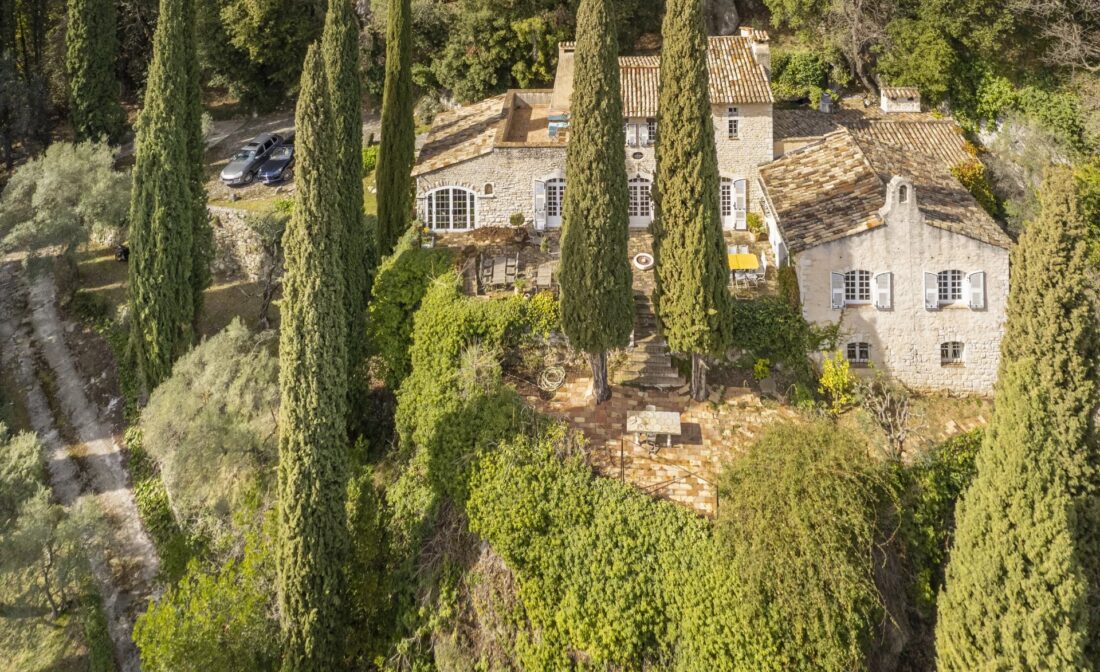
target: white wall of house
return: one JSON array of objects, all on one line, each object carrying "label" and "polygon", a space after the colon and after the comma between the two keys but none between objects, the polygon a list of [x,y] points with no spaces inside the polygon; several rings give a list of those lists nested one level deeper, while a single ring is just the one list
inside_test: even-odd
[{"label": "white wall of house", "polygon": [[[905,204],[897,203],[885,213],[886,225],[798,252],[794,256],[805,318],[814,323],[841,323],[842,336],[838,345],[843,353],[848,343],[869,343],[871,364],[915,389],[990,393],[996,380],[1009,279],[1009,250],[925,224],[912,198]],[[926,305],[927,274],[953,269],[961,271],[964,276],[961,301],[929,310]],[[870,302],[847,303],[839,309],[834,307],[835,274],[854,270],[870,271]],[[961,364],[941,364],[941,343],[958,342],[964,344]],[[970,304],[976,292],[985,307],[973,310]],[[903,182],[896,179],[888,187],[895,196]],[[984,277],[984,292],[977,286]]]}]

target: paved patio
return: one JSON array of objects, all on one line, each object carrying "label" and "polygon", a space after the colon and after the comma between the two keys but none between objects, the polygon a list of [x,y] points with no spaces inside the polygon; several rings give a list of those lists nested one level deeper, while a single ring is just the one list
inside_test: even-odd
[{"label": "paved patio", "polygon": [[[770,424],[799,417],[793,409],[764,401],[747,388],[715,388],[706,402],[694,402],[683,389],[663,391],[613,385],[613,399],[596,407],[588,396],[591,380],[586,371],[571,370],[562,388],[548,401],[535,387],[521,384],[517,387],[532,407],[547,415],[562,419],[583,432],[590,443],[594,467],[604,476],[628,481],[644,491],[685,505],[706,516],[716,516],[718,505],[716,480],[724,463],[750,444]],[[637,445],[625,429],[628,412],[645,410],[649,404],[658,410],[679,412],[683,434],[669,447],[662,447],[652,455],[646,446]]]}]

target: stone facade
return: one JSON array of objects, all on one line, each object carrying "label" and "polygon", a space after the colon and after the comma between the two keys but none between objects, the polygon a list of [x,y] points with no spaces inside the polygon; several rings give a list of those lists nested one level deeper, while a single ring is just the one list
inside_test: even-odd
[{"label": "stone facade", "polygon": [[[888,186],[887,206],[883,208],[884,225],[803,250],[793,256],[806,319],[819,324],[840,322],[842,334],[837,346],[845,353],[847,343],[862,342],[870,344],[870,364],[918,390],[946,389],[959,392],[990,393],[996,380],[1009,279],[1009,250],[926,224],[916,204],[920,197],[906,181],[895,178]],[[926,304],[927,274],[951,269],[961,270],[965,279],[975,273],[984,273],[984,287],[978,309],[971,309],[971,292],[978,292],[976,280],[964,280],[962,301],[929,310]],[[871,302],[834,307],[835,274],[859,269],[871,272]],[[941,344],[952,341],[964,343],[963,360],[960,364],[941,364]],[[908,186],[911,194],[903,204],[897,197],[901,186]],[[878,293],[881,281],[889,294],[882,308]],[[887,273],[891,274],[889,281],[877,277]]]},{"label": "stone facade", "polygon": [[[535,183],[565,177],[566,147],[561,144],[554,146],[525,146],[520,143],[507,143],[513,146],[498,146],[489,153],[416,176],[417,212],[425,218],[428,194],[439,188],[459,187],[473,191],[476,201],[476,227],[505,226],[513,213],[522,213],[528,224],[535,224]],[[748,210],[761,212],[761,200],[757,192],[758,167],[773,159],[771,104],[754,104],[737,106],[738,136],[731,139],[728,132],[728,106],[714,106],[713,113],[719,173],[722,178],[745,179]],[[628,178],[640,176],[652,181],[655,171],[655,149],[653,145],[623,146]],[[556,224],[551,220],[547,227],[554,228]]]}]

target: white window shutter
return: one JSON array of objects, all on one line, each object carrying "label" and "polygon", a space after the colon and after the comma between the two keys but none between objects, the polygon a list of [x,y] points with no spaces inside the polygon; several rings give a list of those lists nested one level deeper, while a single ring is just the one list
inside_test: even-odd
[{"label": "white window shutter", "polygon": [[831,277],[831,304],[833,309],[840,309],[844,307],[845,285],[845,278],[843,273],[832,272]]},{"label": "white window shutter", "polygon": [[637,124],[637,128],[639,137],[639,146],[647,146],[649,143],[649,132],[648,123],[643,121],[642,123]]},{"label": "white window shutter", "polygon": [[936,273],[928,272],[924,272],[924,284],[925,306],[927,310],[939,310],[939,294],[938,277]]},{"label": "white window shutter", "polygon": [[877,309],[882,310],[892,310],[892,273],[888,272],[884,272],[875,275],[876,291],[876,299],[875,304]]},{"label": "white window shutter", "polygon": [[969,305],[972,310],[985,310],[985,272],[975,272],[968,275],[969,293]]},{"label": "white window shutter", "polygon": [[546,181],[536,180],[533,183],[534,205],[534,217],[536,229],[541,230],[545,228],[547,219],[546,208]]}]

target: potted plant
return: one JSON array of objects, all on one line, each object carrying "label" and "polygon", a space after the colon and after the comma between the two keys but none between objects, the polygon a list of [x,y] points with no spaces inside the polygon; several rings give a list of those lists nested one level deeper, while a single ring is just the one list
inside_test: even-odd
[{"label": "potted plant", "polygon": [[435,233],[427,226],[421,226],[420,231],[421,248],[433,248],[435,244]]}]

